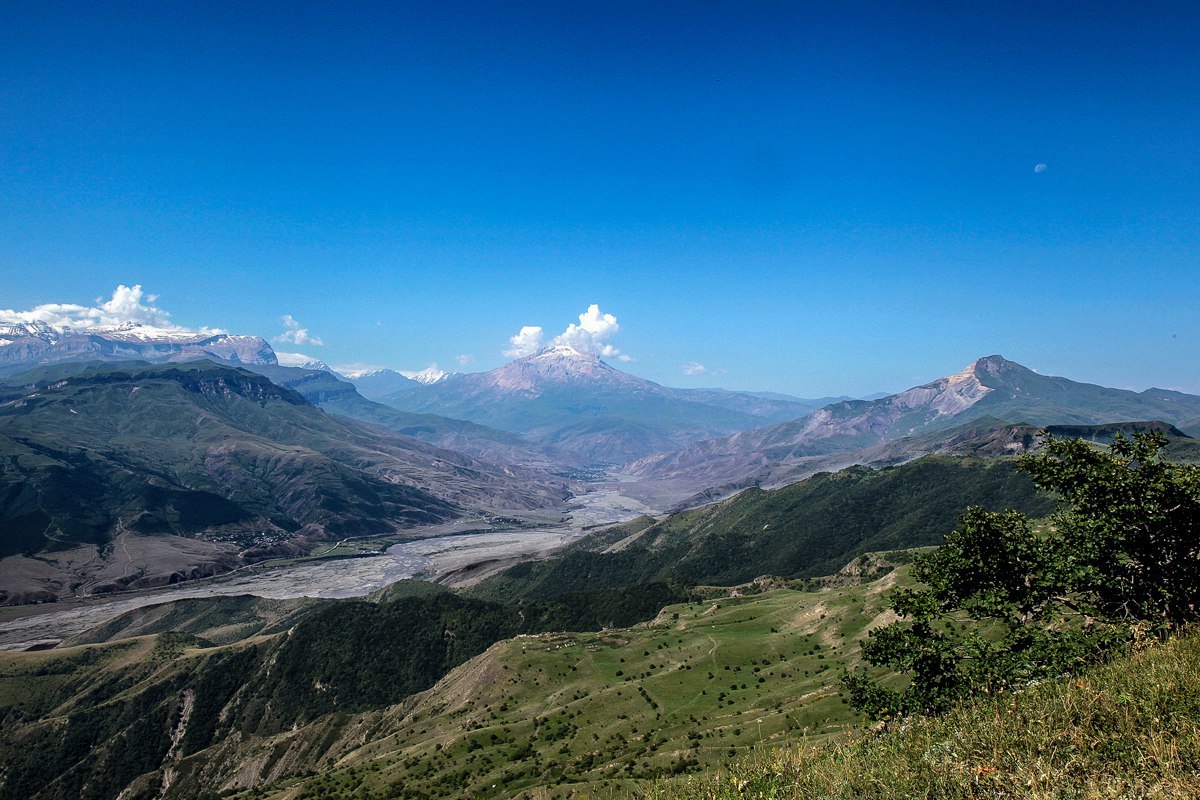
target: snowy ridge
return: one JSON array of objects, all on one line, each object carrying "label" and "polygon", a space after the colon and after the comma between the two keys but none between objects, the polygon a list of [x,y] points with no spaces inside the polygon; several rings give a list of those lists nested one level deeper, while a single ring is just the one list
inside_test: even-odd
[{"label": "snowy ridge", "polygon": [[400,371],[400,374],[419,383],[426,385],[431,385],[442,381],[452,376],[455,373],[448,373],[438,368],[437,364],[433,364],[421,371]]},{"label": "snowy ridge", "polygon": [[662,391],[658,384],[615,369],[603,361],[598,354],[583,352],[568,344],[560,342],[551,345],[535,354],[519,358],[489,372],[477,374],[481,385],[503,391],[536,394],[546,387],[585,386],[589,388],[606,387],[634,388],[653,392]]},{"label": "snowy ridge", "polygon": [[134,322],[83,327],[55,326],[39,321],[24,322],[0,319],[0,363],[10,365],[39,364],[82,359],[125,360],[135,359],[159,362],[209,356],[233,362],[272,365],[278,363],[274,350],[262,337],[233,335],[214,329],[194,331],[176,327],[163,327]]},{"label": "snowy ridge", "polygon": [[279,365],[287,367],[293,367],[302,369],[332,372],[331,368],[322,361],[313,357],[300,353],[291,353],[276,351],[276,355]]}]

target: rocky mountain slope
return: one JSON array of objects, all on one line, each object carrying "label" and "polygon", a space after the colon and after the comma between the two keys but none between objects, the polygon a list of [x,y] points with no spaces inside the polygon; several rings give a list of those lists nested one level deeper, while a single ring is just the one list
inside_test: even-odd
[{"label": "rocky mountain slope", "polygon": [[1159,420],[1174,424],[1188,424],[1200,410],[1200,397],[1156,389],[1139,392],[1108,388],[1039,374],[997,355],[981,358],[957,373],[879,400],[835,402],[796,420],[693,444],[677,450],[653,455],[631,465],[629,472],[643,479],[671,480],[698,490],[707,487],[765,482],[773,486],[800,472],[816,457],[847,453],[923,434],[947,430],[981,418],[1034,425],[1089,425],[1122,421]]}]

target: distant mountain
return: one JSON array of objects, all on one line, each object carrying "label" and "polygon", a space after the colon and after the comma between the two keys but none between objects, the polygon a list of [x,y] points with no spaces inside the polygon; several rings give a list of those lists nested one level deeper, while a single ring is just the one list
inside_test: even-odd
[{"label": "distant mountain", "polygon": [[0,557],[0,584],[11,600],[157,584],[223,571],[237,564],[273,553],[293,553],[317,541],[346,536],[382,533],[457,517],[464,508],[532,508],[558,504],[570,494],[567,483],[516,467],[506,469],[323,412],[294,391],[244,370],[203,361],[182,365],[67,365],[20,377],[19,385],[0,388]]},{"label": "distant mountain", "polygon": [[395,370],[384,368],[376,369],[342,372],[342,376],[352,383],[363,397],[374,400],[404,390],[418,388],[421,384]]},{"label": "distant mountain", "polygon": [[376,368],[361,370],[348,370],[339,374],[355,385],[363,396],[374,399],[396,392],[438,383],[455,377],[458,373],[447,373],[434,365],[419,371],[399,371],[387,368]]},{"label": "distant mountain", "polygon": [[726,433],[753,428],[806,413],[819,404],[719,390],[672,389],[613,368],[594,354],[581,352],[565,344],[556,344],[538,353],[518,359],[488,372],[457,375],[425,387],[407,387],[376,399],[406,411],[437,414],[467,420],[514,433],[592,462],[618,463]]},{"label": "distant mountain", "polygon": [[655,454],[632,465],[629,472],[644,479],[671,480],[695,489],[723,485],[745,485],[767,480],[774,484],[789,468],[817,457],[843,454],[926,433],[944,431],[984,417],[1033,425],[1091,425],[1123,421],[1158,420],[1183,426],[1200,414],[1200,397],[1155,389],[1139,392],[1108,388],[1039,374],[997,355],[979,359],[958,373],[874,401],[845,401],[829,405],[796,420],[690,445],[673,452]]},{"label": "distant mountain", "polygon": [[133,322],[85,328],[57,327],[35,322],[31,323],[0,323],[0,375],[15,373],[37,365],[71,361],[145,361],[153,363],[191,360],[205,355],[236,363],[259,364],[279,363],[271,346],[261,337],[202,332],[156,327]]},{"label": "distant mountain", "polygon": [[391,431],[500,465],[512,465],[543,470],[557,470],[578,465],[578,458],[528,440],[517,434],[488,427],[467,421],[437,415],[402,411],[394,407],[366,399],[351,381],[339,379],[334,372],[268,365],[249,365],[245,367],[267,377],[277,384],[295,390],[311,403],[331,413],[385,427]]},{"label": "distant mountain", "polygon": [[435,365],[422,370],[410,373],[401,373],[412,380],[424,385],[430,385],[451,378],[456,373],[448,373],[440,369]]},{"label": "distant mountain", "polygon": [[299,353],[289,353],[276,351],[277,363],[282,366],[310,370],[316,370],[332,372],[330,368],[325,362],[310,356]]},{"label": "distant mountain", "polygon": [[[1115,434],[1129,436],[1137,432],[1160,431],[1170,439],[1168,454],[1172,460],[1190,463],[1200,461],[1200,443],[1172,425],[1158,421],[1142,421],[1089,425],[1055,425],[1037,426],[1020,423],[1010,423],[990,417],[983,417],[953,427],[893,440],[877,445],[849,452],[795,459],[769,466],[754,477],[753,485],[769,488],[785,486],[818,473],[843,469],[853,465],[880,467],[902,464],[925,455],[938,454],[991,457],[1023,454],[1042,446],[1042,430],[1062,438],[1080,438],[1102,444],[1111,443]],[[700,497],[697,502],[685,501],[684,506],[689,507],[707,501]],[[716,492],[712,500],[730,492]]]}]

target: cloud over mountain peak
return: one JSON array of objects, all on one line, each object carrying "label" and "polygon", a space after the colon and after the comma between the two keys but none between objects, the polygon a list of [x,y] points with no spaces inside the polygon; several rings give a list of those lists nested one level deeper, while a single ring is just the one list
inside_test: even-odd
[{"label": "cloud over mountain peak", "polygon": [[[550,344],[567,345],[581,353],[593,354],[626,362],[634,360],[629,355],[624,354],[608,341],[620,331],[617,316],[602,312],[598,304],[590,304],[586,310],[578,315],[578,323],[570,323],[563,332],[554,338]],[[537,353],[543,349],[544,329],[540,326],[523,326],[520,331],[509,339],[509,346],[502,354],[511,358],[519,358]]]}]

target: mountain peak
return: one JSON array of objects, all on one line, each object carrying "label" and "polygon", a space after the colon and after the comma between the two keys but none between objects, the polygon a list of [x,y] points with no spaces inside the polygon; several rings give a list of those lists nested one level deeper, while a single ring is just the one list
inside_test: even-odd
[{"label": "mountain peak", "polygon": [[956,415],[971,407],[989,393],[998,388],[1008,389],[1025,382],[1025,376],[1036,374],[1019,364],[1008,360],[1001,355],[993,354],[976,359],[958,372],[939,379],[931,383],[910,389],[894,396],[904,408],[924,408],[940,416]]},{"label": "mountain peak", "polygon": [[276,351],[276,357],[280,366],[300,368],[302,369],[322,371],[332,371],[329,366],[322,361],[306,354]]},{"label": "mountain peak", "polygon": [[564,342],[555,342],[533,355],[531,359],[556,358],[569,358],[582,359],[590,361],[595,361],[599,360],[599,356],[593,353],[585,353]]},{"label": "mountain peak", "polygon": [[480,383],[502,391],[515,392],[534,396],[551,387],[582,386],[635,386],[643,389],[657,385],[614,368],[603,361],[598,354],[582,351],[567,343],[558,341],[536,353],[518,358],[492,371],[478,374]]},{"label": "mountain peak", "polygon": [[1003,356],[998,354],[981,357],[974,362],[967,368],[977,371],[982,371],[991,374],[998,374],[1004,371],[1010,371],[1014,370],[1023,371],[1029,370],[1016,362],[1010,361]]},{"label": "mountain peak", "polygon": [[401,372],[404,376],[412,380],[425,385],[431,385],[442,381],[450,377],[452,373],[448,373],[441,369],[435,364],[420,371],[412,372]]},{"label": "mountain peak", "polygon": [[1027,392],[1031,386],[1044,382],[1047,378],[1024,366],[998,355],[993,355],[978,359],[968,368],[982,385],[991,389],[1003,389],[1007,391]]}]

